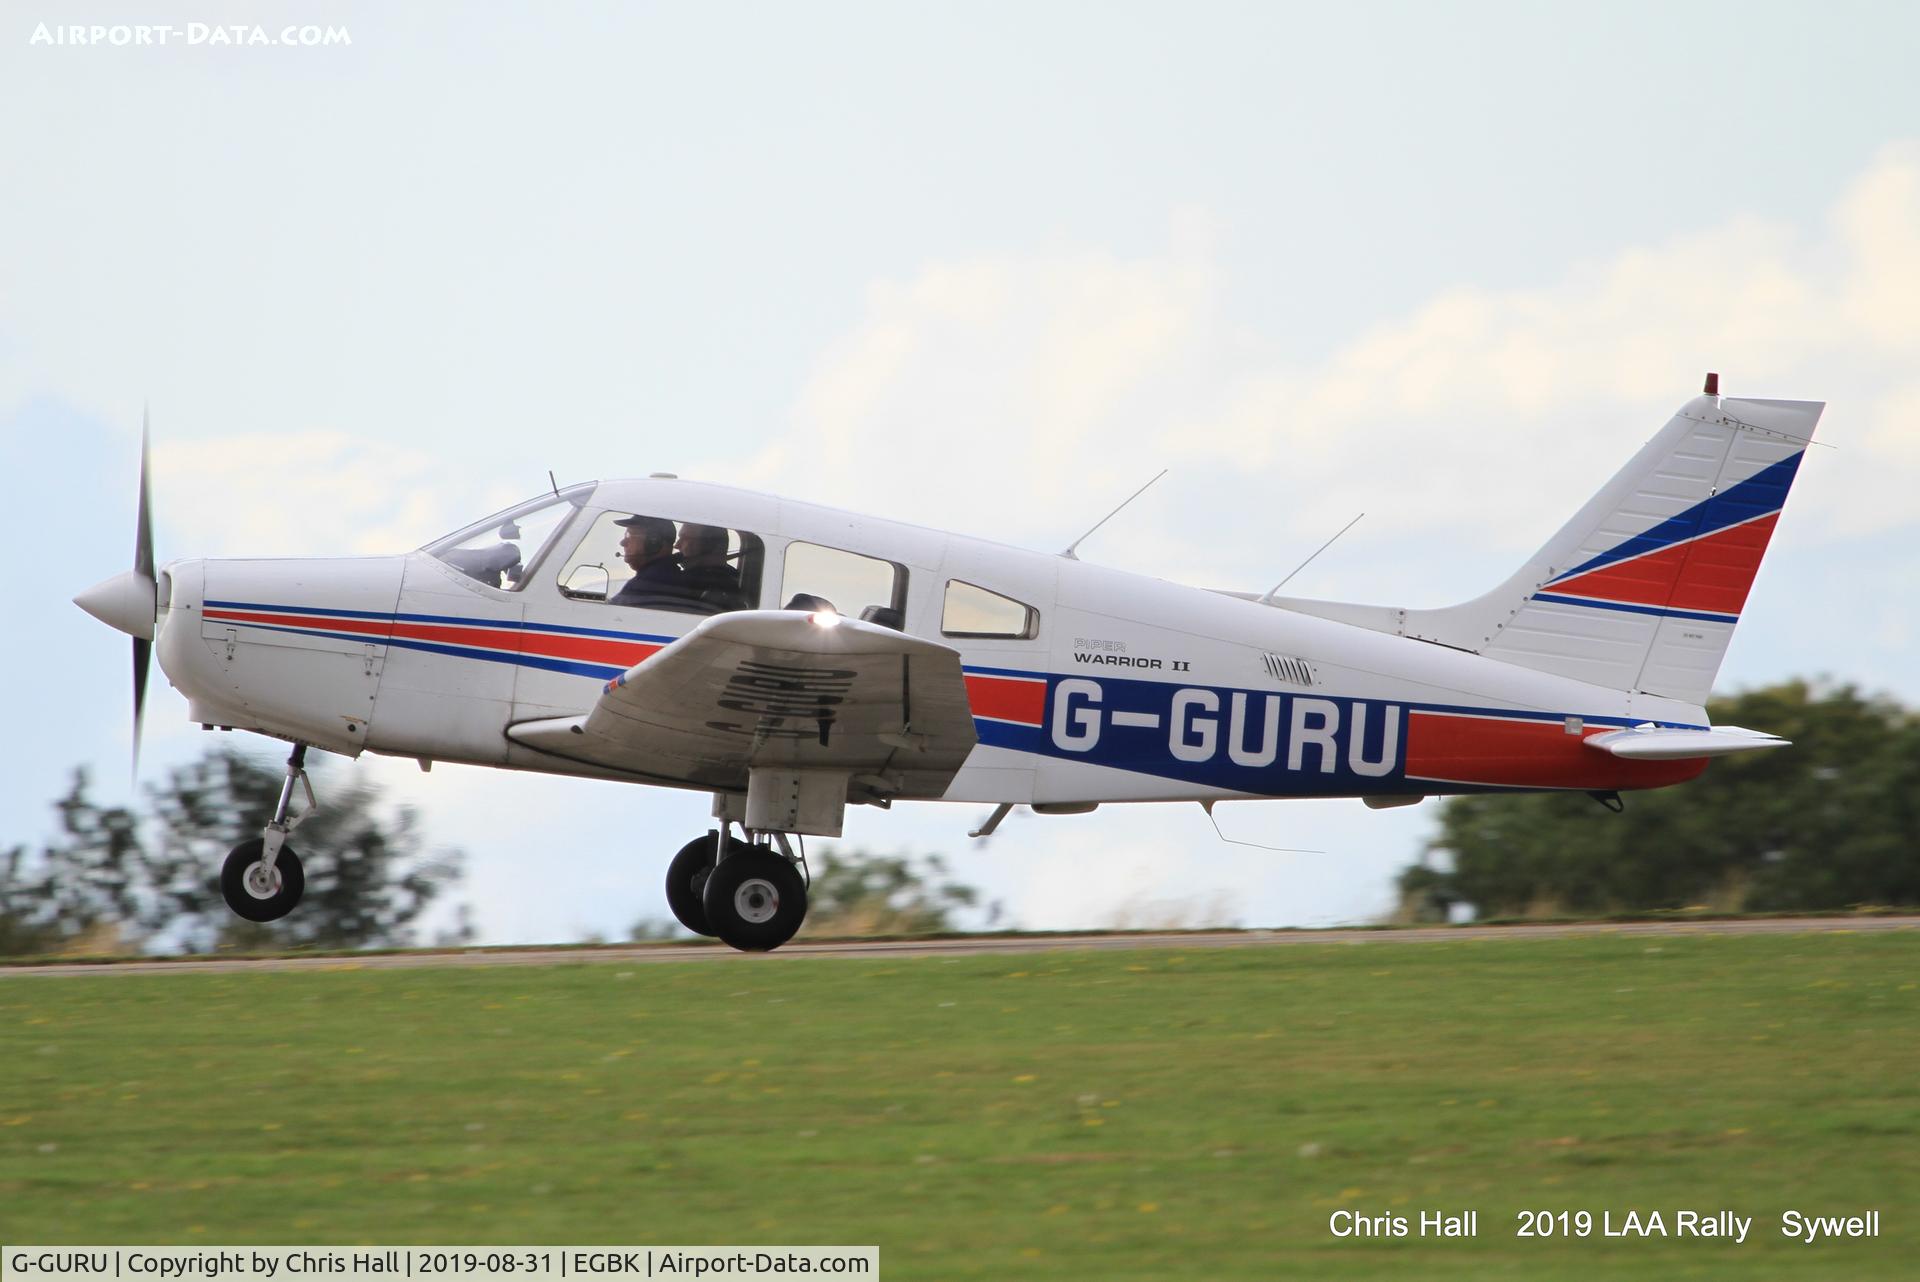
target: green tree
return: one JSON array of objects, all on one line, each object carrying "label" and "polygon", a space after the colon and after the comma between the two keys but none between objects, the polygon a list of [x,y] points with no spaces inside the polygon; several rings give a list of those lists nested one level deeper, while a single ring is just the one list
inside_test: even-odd
[{"label": "green tree", "polygon": [[[148,789],[148,812],[144,816],[124,807],[101,807],[90,800],[86,771],[77,769],[68,792],[55,806],[60,825],[55,837],[34,853],[19,845],[0,852],[0,956],[63,950],[129,951],[148,942],[182,949],[388,946],[410,942],[413,925],[425,908],[460,876],[458,853],[425,851],[416,816],[408,809],[385,815],[373,786],[330,778],[325,767],[315,769],[322,807],[291,836],[306,873],[306,893],[293,915],[265,926],[244,921],[230,913],[219,890],[220,868],[231,846],[258,835],[277,802],[283,773],[226,749],[174,770],[163,784]],[[469,921],[455,933],[471,938]]]},{"label": "green tree", "polygon": [[[917,860],[907,855],[880,856],[857,850],[824,854],[813,869],[808,892],[808,913],[804,930],[813,935],[887,935],[943,933],[959,929],[953,919],[954,913],[979,906],[981,897],[975,888],[950,879],[945,861],[935,854]],[[999,918],[999,905],[987,908],[989,925]]]},{"label": "green tree", "polygon": [[25,955],[53,951],[63,942],[46,899],[46,882],[36,862],[30,859],[27,846],[12,846],[0,855],[0,956]]},{"label": "green tree", "polygon": [[[154,932],[169,931],[189,950],[224,948],[355,948],[397,946],[411,942],[411,927],[435,897],[459,879],[461,858],[456,852],[426,852],[416,813],[406,806],[383,818],[372,784],[342,781],[323,765],[313,769],[320,807],[296,827],[287,841],[302,861],[306,889],[299,906],[287,917],[272,923],[250,923],[231,914],[217,886],[220,867],[232,846],[259,835],[276,804],[284,775],[229,748],[174,770],[165,785],[152,790],[154,837],[147,858],[148,906],[145,924]],[[296,813],[305,798],[296,793]]]},{"label": "green tree", "polygon": [[67,793],[54,806],[60,822],[57,836],[31,857],[26,846],[15,846],[0,856],[0,953],[26,953],[59,950],[85,938],[105,952],[132,948],[142,864],[137,817],[124,807],[99,807],[89,796],[89,779],[85,769],[76,769]]},{"label": "green tree", "polygon": [[1738,694],[1709,706],[1713,722],[1761,728],[1793,740],[1793,747],[1715,761],[1699,779],[1664,791],[1627,793],[1624,814],[1610,814],[1581,793],[1459,797],[1446,801],[1426,859],[1400,876],[1404,916],[1442,916],[1451,903],[1469,903],[1483,916],[1585,913],[1705,906],[1734,911],[1818,910],[1865,904],[1920,904],[1920,715],[1889,699],[1868,697],[1849,686],[1825,689],[1798,681]]}]

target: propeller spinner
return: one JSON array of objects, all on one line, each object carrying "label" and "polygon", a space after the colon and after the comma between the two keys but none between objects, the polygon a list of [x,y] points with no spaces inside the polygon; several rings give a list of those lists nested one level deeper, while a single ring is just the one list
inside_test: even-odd
[{"label": "propeller spinner", "polygon": [[149,492],[148,425],[144,412],[136,532],[133,568],[98,583],[73,597],[74,603],[99,620],[133,637],[133,764],[137,772],[146,687],[158,605],[152,544]]}]

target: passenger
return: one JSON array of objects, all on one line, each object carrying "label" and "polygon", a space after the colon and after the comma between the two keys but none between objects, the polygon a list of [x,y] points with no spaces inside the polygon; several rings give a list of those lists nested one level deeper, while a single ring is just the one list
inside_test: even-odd
[{"label": "passenger", "polygon": [[729,535],[724,528],[688,523],[681,527],[677,548],[682,571],[682,589],[700,602],[721,612],[739,609],[745,605],[739,569],[728,564]]},{"label": "passenger", "polygon": [[635,573],[612,597],[610,603],[622,605],[642,605],[671,608],[689,595],[682,582],[682,571],[673,554],[675,531],[673,522],[664,518],[636,515],[614,522],[627,530],[620,543],[621,558]]}]

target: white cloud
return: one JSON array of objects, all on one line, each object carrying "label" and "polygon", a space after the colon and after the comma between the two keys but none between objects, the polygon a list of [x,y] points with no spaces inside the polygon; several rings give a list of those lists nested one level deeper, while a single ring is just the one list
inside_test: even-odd
[{"label": "white cloud", "polygon": [[338,556],[391,554],[407,550],[513,501],[515,495],[500,488],[487,510],[450,511],[440,479],[445,467],[430,453],[337,432],[312,432],[156,442],[152,449],[155,516],[170,545],[160,548],[161,556]]},{"label": "white cloud", "polygon": [[1910,357],[1920,348],[1920,258],[1920,142],[1905,142],[1884,148],[1876,165],[1854,184],[1835,210],[1834,226],[1850,257],[1843,308],[1849,332],[1871,339],[1892,354]]},{"label": "white cloud", "polygon": [[[1214,296],[1203,265],[1178,262],[1123,263],[1105,255],[1082,254],[1048,262],[995,259],[928,267],[910,282],[874,286],[863,325],[832,347],[799,400],[797,431],[750,462],[746,474],[751,483],[968,529],[1012,518],[1021,533],[1060,533],[1063,544],[1078,511],[1058,518],[1037,511],[1031,500],[1058,492],[1036,478],[1085,475],[1090,461],[1098,483],[1132,475],[1136,467],[1109,458],[1106,437],[1114,424],[1135,422],[1135,407],[1181,387],[1181,368],[1198,357],[1191,343],[1207,324]],[[1007,500],[1028,501],[1017,516]]]},{"label": "white cloud", "polygon": [[[1260,585],[1365,506],[1376,514],[1346,556],[1385,565],[1429,535],[1515,557],[1529,549],[1613,472],[1713,368],[1729,393],[1827,399],[1831,405],[1816,466],[1794,502],[1793,538],[1828,542],[1912,523],[1920,398],[1911,376],[1920,346],[1920,145],[1891,146],[1836,199],[1823,226],[1802,228],[1743,216],[1570,269],[1561,280],[1526,290],[1457,289],[1338,348],[1330,360],[1307,369],[1261,343],[1228,338],[1218,265],[1204,238],[1183,238],[1168,256],[1127,260],[1089,253],[933,262],[909,279],[874,286],[861,326],[828,349],[798,405],[795,429],[749,467],[758,484],[898,516],[1045,546],[1063,544],[1162,464],[1177,469],[1164,495],[1100,535],[1095,557],[1191,580]],[[1448,587],[1477,591],[1507,566],[1491,558]]]}]

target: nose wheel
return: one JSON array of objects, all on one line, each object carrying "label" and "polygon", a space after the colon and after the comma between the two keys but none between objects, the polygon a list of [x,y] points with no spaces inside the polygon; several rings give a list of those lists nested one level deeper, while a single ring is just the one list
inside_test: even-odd
[{"label": "nose wheel", "polygon": [[221,877],[221,888],[228,906],[236,915],[254,922],[275,921],[287,915],[299,901],[304,890],[304,875],[301,863],[292,847],[282,844],[271,866],[264,859],[265,839],[255,838],[235,846],[224,861]]},{"label": "nose wheel", "polygon": [[[306,744],[297,742],[290,755],[280,795],[272,819],[266,824],[262,837],[243,842],[232,849],[221,867],[221,890],[230,909],[241,918],[256,922],[269,922],[285,917],[298,903],[304,890],[304,871],[293,848],[285,844],[289,832],[318,808],[304,768]],[[289,819],[295,784],[305,789],[306,809]]]}]

